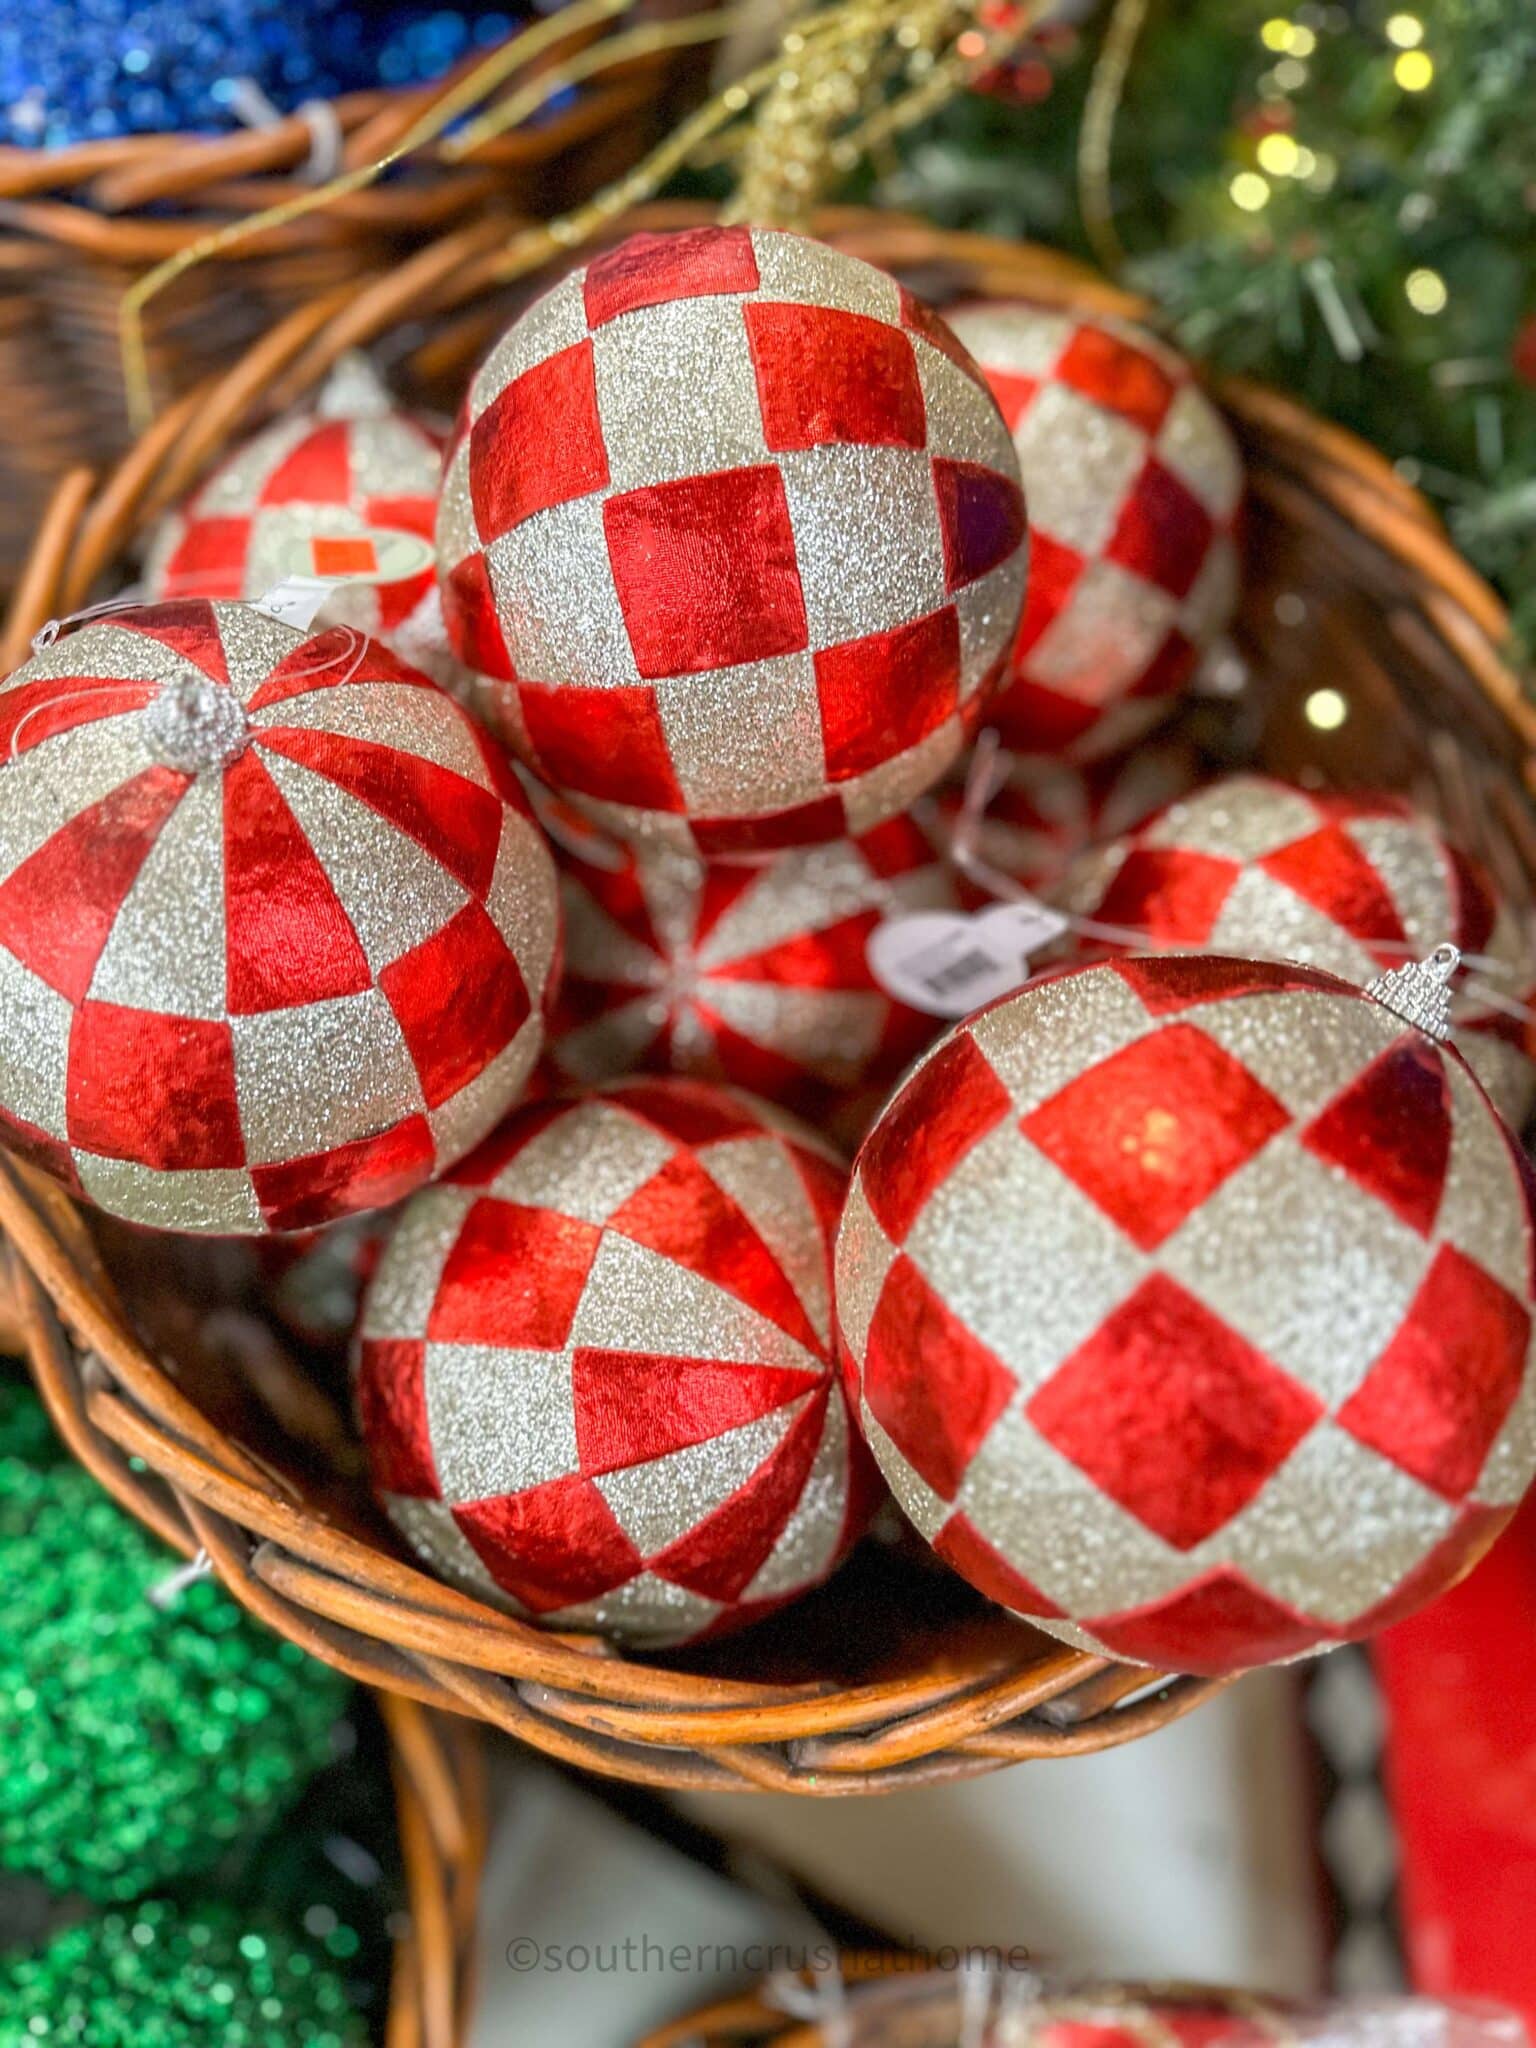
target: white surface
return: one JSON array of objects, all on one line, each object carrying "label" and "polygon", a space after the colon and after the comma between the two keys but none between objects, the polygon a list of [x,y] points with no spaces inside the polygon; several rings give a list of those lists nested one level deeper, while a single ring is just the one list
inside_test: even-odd
[{"label": "white surface", "polygon": [[1177,1976],[1303,1994],[1321,1987],[1321,1954],[1305,1785],[1291,1673],[1252,1675],[1188,1718],[1140,1742],[1093,1756],[1025,1764],[969,1782],[872,1798],[837,1800],[689,1795],[678,1802],[690,1817],[772,1852],[827,1894],[912,1944],[1021,1943],[1041,1962],[1113,1976]]},{"label": "white surface", "polygon": [[[493,1792],[494,1831],[479,1911],[478,2005],[467,2048],[630,2048],[638,2034],[757,1980],[792,1950],[794,1961],[826,1940],[792,1901],[782,1905],[758,1900],[621,1821],[558,1774],[510,1747],[498,1750]],[[679,1945],[691,1952],[681,1968],[671,1953]]]},{"label": "white surface", "polygon": [[[1291,1674],[1253,1676],[1180,1723],[1132,1746],[1090,1757],[1020,1766],[966,1783],[871,1798],[818,1800],[771,1796],[692,1795],[676,1802],[689,1817],[764,1851],[910,1946],[1021,1946],[1039,1963],[1106,1976],[1184,1977],[1305,1995],[1320,1986],[1320,1952],[1307,1803]],[[468,2048],[628,2048],[641,2032],[755,1980],[776,1964],[813,1958],[826,1940],[795,1904],[756,1899],[632,1828],[556,1773],[508,1745],[497,1747],[497,1819],[480,1911],[480,2004]]]}]

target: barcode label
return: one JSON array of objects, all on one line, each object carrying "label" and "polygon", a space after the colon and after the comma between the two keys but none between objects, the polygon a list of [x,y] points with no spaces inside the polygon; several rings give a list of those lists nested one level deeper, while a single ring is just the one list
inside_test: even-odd
[{"label": "barcode label", "polygon": [[871,971],[888,994],[922,1012],[948,1018],[960,1018],[1022,984],[1029,974],[1029,955],[1068,930],[1066,918],[1030,898],[1019,903],[997,904],[971,916],[957,913],[916,913],[886,921],[871,934],[868,952]]}]

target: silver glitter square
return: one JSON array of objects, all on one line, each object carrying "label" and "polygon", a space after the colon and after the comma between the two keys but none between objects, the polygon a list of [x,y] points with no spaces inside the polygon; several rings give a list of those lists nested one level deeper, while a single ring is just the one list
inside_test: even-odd
[{"label": "silver glitter square", "polygon": [[88,1198],[103,1210],[147,1227],[183,1232],[246,1235],[260,1234],[265,1228],[250,1177],[243,1169],[191,1169],[159,1170],[131,1161],[103,1158],[76,1149],[74,1157],[81,1184]]},{"label": "silver glitter square", "polygon": [[425,1371],[427,1427],[442,1494],[446,1501],[461,1503],[514,1493],[574,1474],[579,1468],[569,1352],[434,1341],[427,1345]]},{"label": "silver glitter square", "polygon": [[373,987],[362,993],[287,1010],[232,1017],[237,1094],[248,1159],[253,1166],[308,1157],[381,1132],[425,1108],[416,1071],[399,1026],[382,992]]},{"label": "silver glitter square", "polygon": [[912,449],[829,445],[786,452],[778,458],[786,490],[812,649],[826,648],[905,625],[946,604],[943,546],[929,460],[924,452]]},{"label": "silver glitter square", "polygon": [[608,454],[611,493],[768,462],[756,379],[740,297],[712,295],[650,307],[643,320],[616,319],[601,326],[593,336],[594,364],[603,442]]},{"label": "silver glitter square", "polygon": [[519,674],[529,681],[587,686],[640,683],[640,677],[610,567],[603,517],[603,494],[591,494],[536,513],[489,545],[486,558],[498,611],[506,623],[508,642],[517,646]]},{"label": "silver glitter square", "polygon": [[785,809],[821,796],[826,783],[820,705],[811,655],[799,653],[773,657],[703,674],[664,679],[655,684],[656,700],[673,766],[689,810],[696,815],[734,815],[740,807],[743,783],[749,781],[759,810]]},{"label": "silver glitter square", "polygon": [[1121,416],[1102,409],[1067,386],[1054,383],[1041,392],[1020,421],[1014,433],[1030,520],[1044,533],[1088,556],[1099,555],[1112,538],[1125,498],[1145,466],[1149,446],[1146,432]]},{"label": "silver glitter square", "polygon": [[758,227],[750,232],[760,276],[759,296],[762,300],[821,306],[880,319],[896,326],[901,322],[900,289],[889,274],[806,237]]}]

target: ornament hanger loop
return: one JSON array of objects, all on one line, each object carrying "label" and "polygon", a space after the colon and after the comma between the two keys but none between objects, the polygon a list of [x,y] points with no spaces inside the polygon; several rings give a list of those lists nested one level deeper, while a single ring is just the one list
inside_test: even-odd
[{"label": "ornament hanger loop", "polygon": [[33,637],[30,644],[33,653],[37,654],[52,646],[63,634],[96,619],[142,608],[141,596],[124,594],[80,609],[60,617],[49,619]]}]

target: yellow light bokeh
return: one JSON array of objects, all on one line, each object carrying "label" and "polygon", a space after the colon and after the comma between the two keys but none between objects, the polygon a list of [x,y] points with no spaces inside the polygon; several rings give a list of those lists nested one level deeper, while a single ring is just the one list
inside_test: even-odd
[{"label": "yellow light bokeh", "polygon": [[1267,20],[1261,27],[1260,38],[1266,48],[1279,52],[1285,51],[1289,46],[1292,30],[1292,24],[1284,18],[1277,17]]},{"label": "yellow light bokeh", "polygon": [[1418,268],[1408,274],[1404,285],[1405,295],[1415,311],[1425,315],[1434,315],[1444,310],[1449,296],[1447,287],[1441,275],[1430,268]]},{"label": "yellow light bokeh", "polygon": [[1341,692],[1331,688],[1323,688],[1313,692],[1306,698],[1303,709],[1307,722],[1319,731],[1334,731],[1343,726],[1349,715],[1349,704]]},{"label": "yellow light bokeh", "polygon": [[1288,54],[1296,58],[1304,58],[1315,52],[1317,41],[1316,33],[1310,28],[1299,24],[1293,27],[1287,45]]},{"label": "yellow light bokeh", "polygon": [[1393,67],[1393,76],[1399,87],[1408,92],[1424,91],[1431,83],[1435,74],[1434,62],[1424,50],[1410,49],[1398,56]]},{"label": "yellow light bokeh", "polygon": [[1263,171],[1273,176],[1289,176],[1297,173],[1301,152],[1293,137],[1278,130],[1263,137],[1257,146],[1256,155],[1258,164]]},{"label": "yellow light bokeh", "polygon": [[1239,173],[1232,179],[1229,189],[1234,204],[1244,211],[1257,212],[1267,204],[1271,196],[1271,187],[1265,178],[1254,172],[1245,171]]},{"label": "yellow light bokeh", "polygon": [[1424,39],[1424,24],[1416,17],[1407,13],[1397,13],[1390,17],[1385,24],[1385,36],[1397,48],[1406,50],[1416,48]]}]

